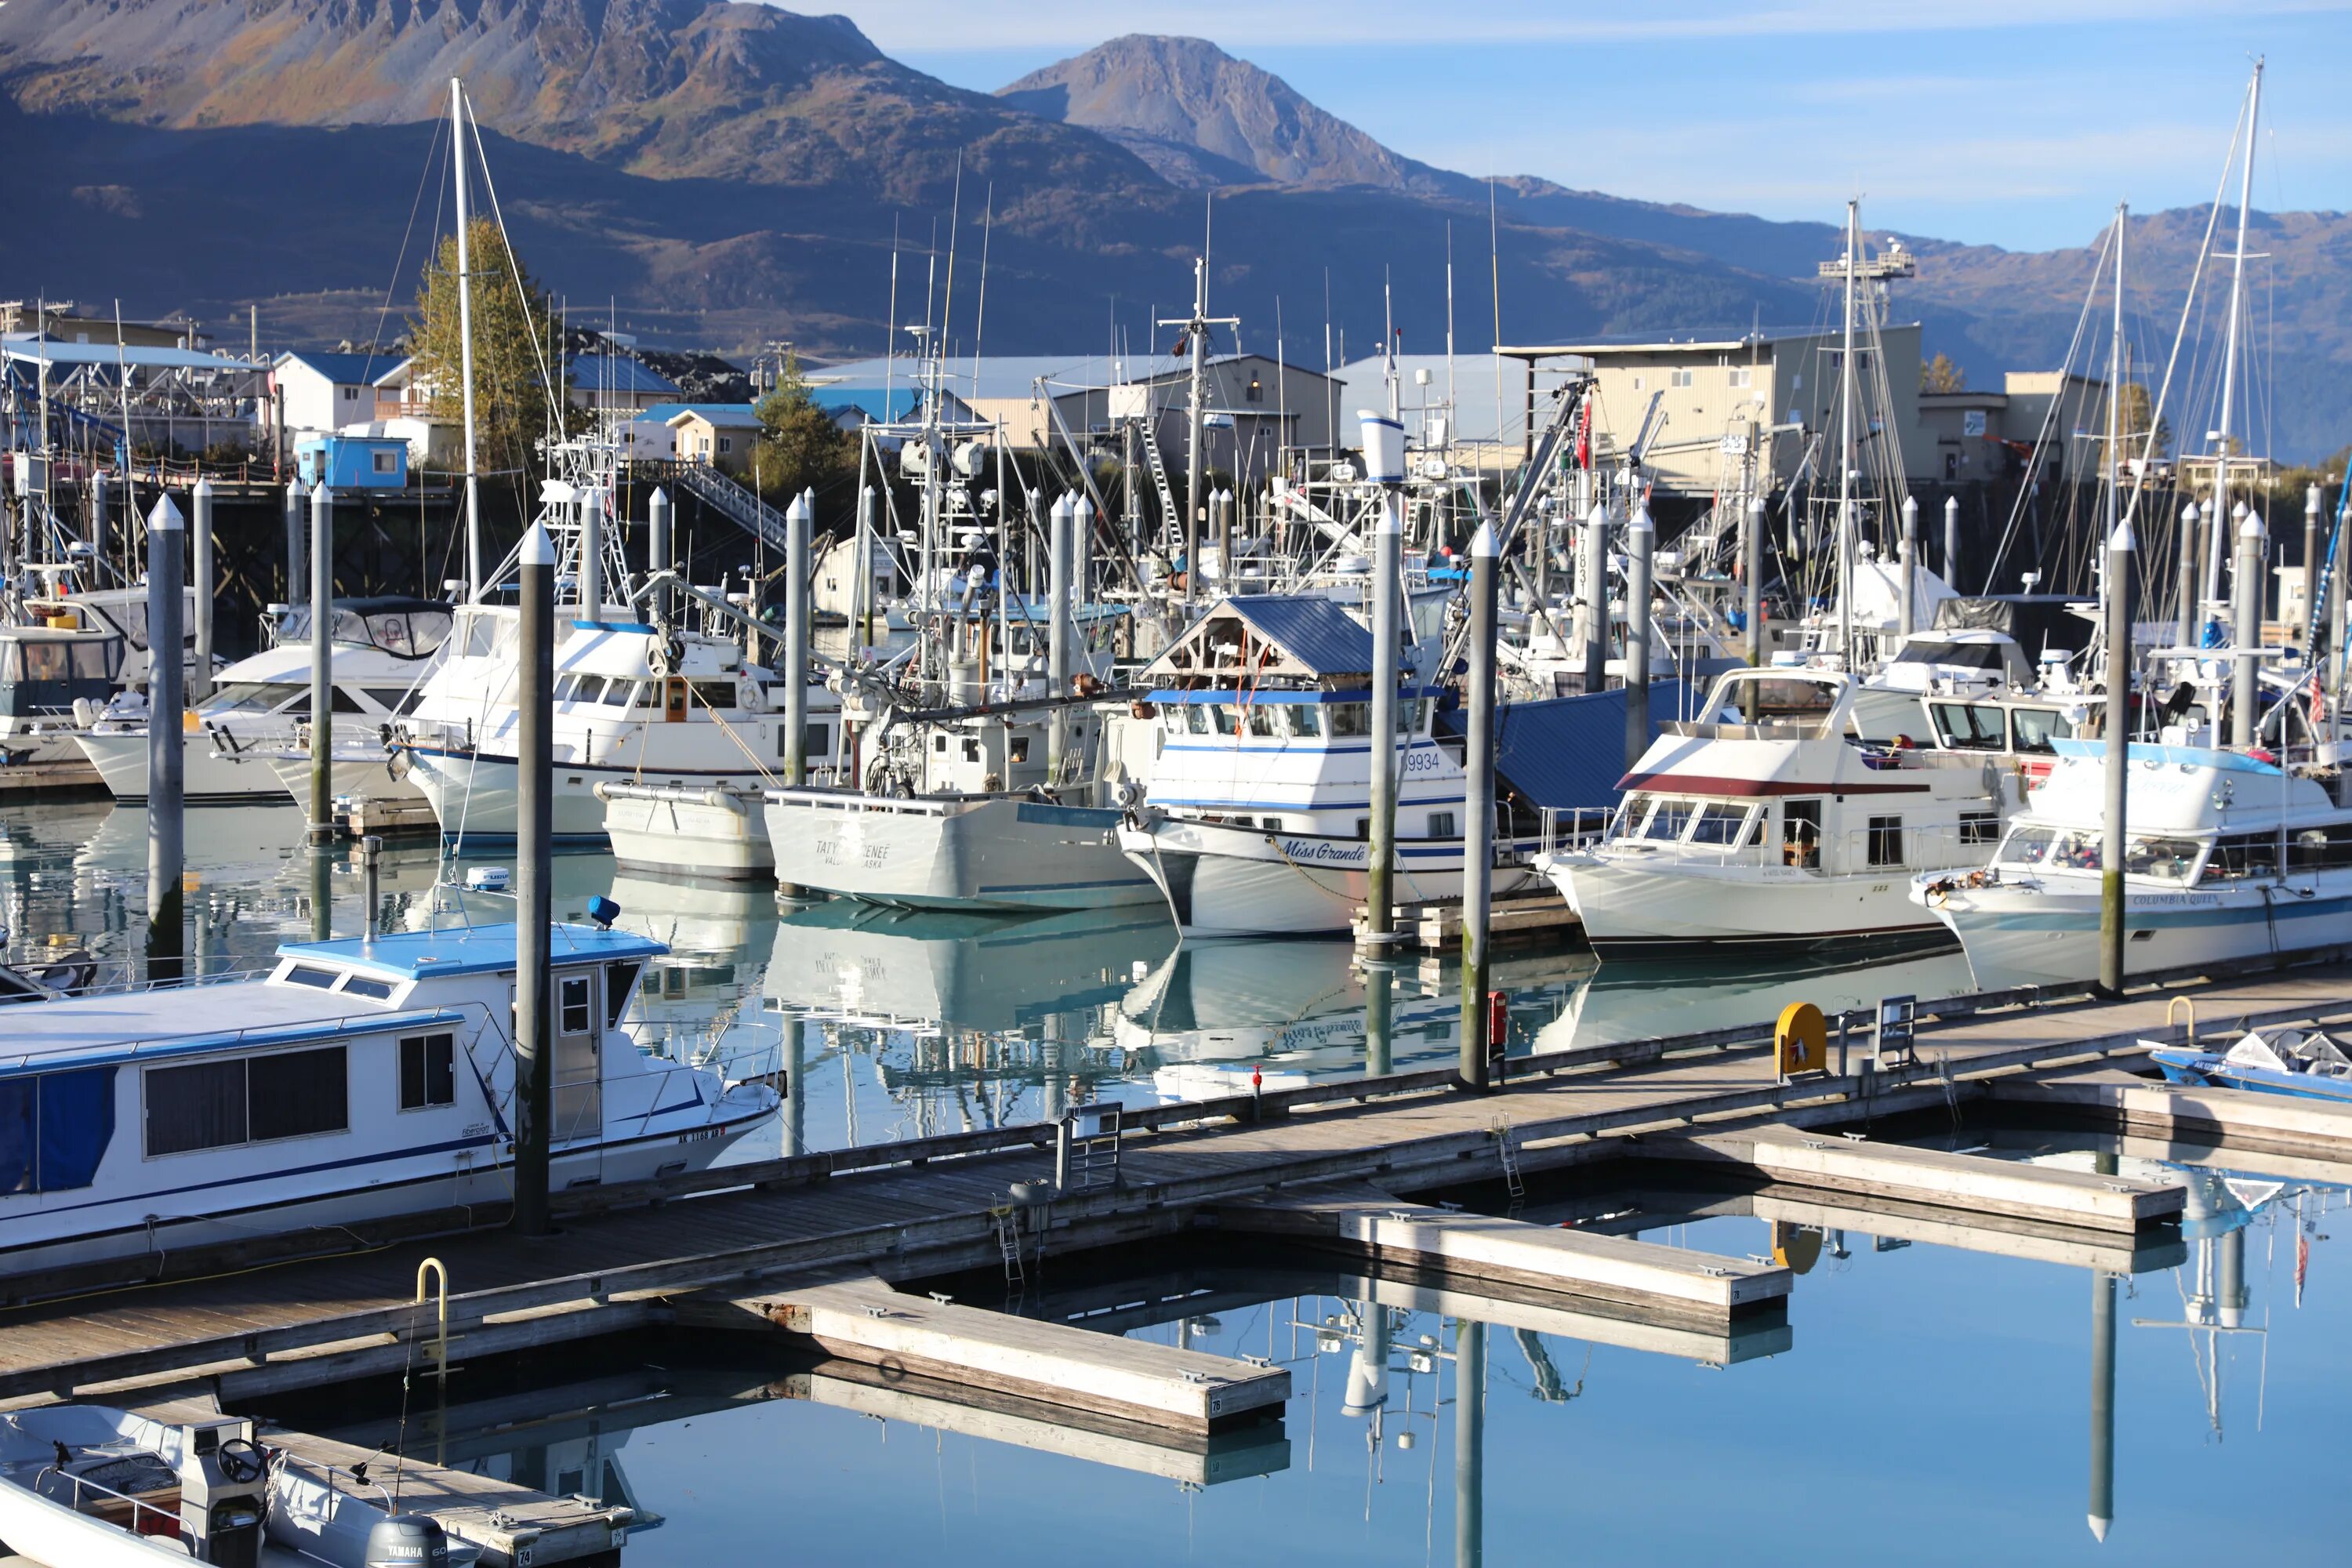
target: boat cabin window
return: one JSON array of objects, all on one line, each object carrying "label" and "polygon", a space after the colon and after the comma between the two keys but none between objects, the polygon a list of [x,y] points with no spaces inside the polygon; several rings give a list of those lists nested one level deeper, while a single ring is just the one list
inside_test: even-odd
[{"label": "boat cabin window", "polygon": [[1759,814],[1757,808],[1718,802],[1706,804],[1699,811],[1690,831],[1690,842],[1737,849],[1748,842],[1751,824]]},{"label": "boat cabin window", "polygon": [[387,980],[353,974],[348,977],[341,987],[341,993],[379,1000],[389,999],[394,988],[394,984]]},{"label": "boat cabin window", "polygon": [[1938,702],[1929,704],[1930,715],[1937,732],[1939,743],[1947,749],[1998,751],[2006,748],[2005,716],[2000,707],[1990,705]]},{"label": "boat cabin window", "polygon": [[108,1066],[0,1079],[0,1195],[62,1191],[90,1186],[111,1139],[115,1123],[114,1068]]},{"label": "boat cabin window", "polygon": [[1213,726],[1215,733],[1223,736],[1234,736],[1238,731],[1236,710],[1233,706],[1225,704],[1216,704],[1210,709]]},{"label": "boat cabin window", "polygon": [[1902,818],[1899,815],[1872,816],[1868,820],[1866,846],[1867,864],[1873,867],[1898,867],[1906,864]]},{"label": "boat cabin window", "polygon": [[618,708],[629,707],[636,684],[629,679],[614,678],[607,682],[600,700],[602,706]]},{"label": "boat cabin window", "polygon": [[1189,732],[1196,735],[1208,733],[1211,726],[1210,718],[1205,708],[1199,705],[1184,705],[1181,710]]},{"label": "boat cabin window", "polygon": [[289,971],[286,978],[292,984],[323,989],[332,989],[342,972],[312,965],[298,964]]},{"label": "boat cabin window", "polygon": [[1915,641],[1905,647],[1895,658],[1897,663],[1927,664],[1989,672],[1998,674],[2005,668],[2000,645],[1986,643],[1926,643]]},{"label": "boat cabin window", "polygon": [[2097,829],[2062,829],[2021,825],[2013,830],[1995,858],[2000,865],[2058,869],[2103,869],[2102,831]]},{"label": "boat cabin window", "polygon": [[2000,837],[2000,819],[1998,812],[1964,812],[1960,814],[1958,826],[1958,841],[1963,845],[1971,846],[1995,844]]},{"label": "boat cabin window", "polygon": [[1426,837],[1434,839],[1450,839],[1457,836],[1455,813],[1450,812],[1430,812],[1427,820]]},{"label": "boat cabin window", "polygon": [[2126,875],[2144,877],[2156,881],[2183,884],[2190,882],[2202,846],[2195,839],[2142,835],[2132,837],[2126,847]]},{"label": "boat cabin window", "polygon": [[641,965],[634,961],[612,961],[605,964],[605,1005],[607,1027],[617,1027],[625,1008]]},{"label": "boat cabin window", "polygon": [[399,1109],[404,1111],[450,1106],[455,1104],[454,1036],[448,1032],[404,1037],[399,1042]]},{"label": "boat cabin window", "polygon": [[2280,837],[2274,832],[2232,835],[2216,841],[2205,875],[2206,881],[2276,876],[2279,868]]},{"label": "boat cabin window", "polygon": [[2053,710],[2020,708],[2012,710],[2013,749],[2021,752],[2050,754],[2054,752],[2053,739],[2071,737],[2074,731],[2074,722],[2063,713]]},{"label": "boat cabin window", "polygon": [[238,682],[219,688],[203,706],[212,713],[273,711],[291,699],[307,695],[307,687],[288,683]]},{"label": "boat cabin window", "polygon": [[1838,689],[1822,681],[1769,677],[1733,682],[1726,695],[1733,700],[1727,703],[1759,718],[1825,716],[1834,705]]},{"label": "boat cabin window", "polygon": [[363,689],[366,695],[387,711],[395,715],[409,713],[424,695],[421,688],[387,689],[383,688]]},{"label": "boat cabin window", "polygon": [[731,710],[736,706],[737,690],[732,681],[706,679],[690,682],[696,703],[703,707],[722,711]]},{"label": "boat cabin window", "polygon": [[1682,799],[1660,798],[1639,834],[1643,838],[1652,840],[1679,840],[1696,810],[1696,803]]},{"label": "boat cabin window", "polygon": [[2335,825],[2324,827],[2311,827],[2294,832],[2289,840],[2289,868],[2294,870],[2312,870],[2352,866],[2352,825]]},{"label": "boat cabin window", "polygon": [[144,1069],[145,1148],[151,1157],[349,1131],[347,1050],[334,1047]]},{"label": "boat cabin window", "polygon": [[1318,707],[1312,704],[1286,705],[1284,711],[1292,735],[1303,738],[1319,738],[1322,733],[1322,716]]},{"label": "boat cabin window", "polygon": [[1813,798],[1787,800],[1782,806],[1782,865],[1801,868],[1819,868],[1820,858],[1822,800]]},{"label": "boat cabin window", "polygon": [[569,1035],[585,1035],[592,1027],[591,983],[588,976],[564,976],[558,979],[559,1033]]},{"label": "boat cabin window", "polygon": [[75,679],[103,680],[110,678],[109,652],[113,646],[111,639],[11,639],[0,644],[0,679],[11,682],[56,681]]},{"label": "boat cabin window", "polygon": [[1363,736],[1370,734],[1370,710],[1368,703],[1348,702],[1330,705],[1328,714],[1330,734],[1334,737]]},{"label": "boat cabin window", "polygon": [[1247,719],[1247,732],[1253,736],[1273,738],[1276,732],[1274,714],[1270,707],[1265,704],[1254,703],[1244,710]]},{"label": "boat cabin window", "polygon": [[463,655],[467,657],[487,657],[494,652],[498,639],[498,617],[487,615],[476,614],[463,617],[464,640],[461,646]]}]

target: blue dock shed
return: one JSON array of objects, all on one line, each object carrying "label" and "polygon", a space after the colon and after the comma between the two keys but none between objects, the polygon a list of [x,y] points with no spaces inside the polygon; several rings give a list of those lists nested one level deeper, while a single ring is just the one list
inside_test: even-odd
[{"label": "blue dock shed", "polygon": [[299,442],[296,447],[297,470],[305,484],[314,487],[323,482],[335,489],[399,489],[407,487],[409,447],[404,438],[337,435],[310,437]]}]

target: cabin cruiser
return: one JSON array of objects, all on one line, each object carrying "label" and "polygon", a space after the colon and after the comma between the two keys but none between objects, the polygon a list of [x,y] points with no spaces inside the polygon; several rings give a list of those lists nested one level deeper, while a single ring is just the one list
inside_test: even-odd
[{"label": "cabin cruiser", "polygon": [[[2339,943],[2352,910],[2352,810],[2339,805],[2318,782],[2246,753],[2200,747],[2134,743],[2129,746],[2124,878],[2126,973],[2137,974],[2262,957]],[[2087,980],[2098,976],[2105,830],[2104,745],[2060,740],[2056,764],[2010,826],[1988,867],[1924,873],[1911,880],[1909,898],[1961,940],[1979,987]]]},{"label": "cabin cruiser", "polygon": [[[48,1272],[268,1235],[355,1226],[397,1215],[504,1203],[511,1193],[516,1074],[509,1029],[518,951],[513,925],[481,925],[281,945],[268,975],[193,986],[101,994],[37,1003],[12,1013],[9,1053],[0,1063],[0,1271],[22,1292]],[[701,1167],[777,1110],[777,1091],[758,1083],[729,1084],[709,1069],[642,1054],[622,1024],[658,942],[593,926],[557,924],[551,932],[552,1189],[627,1182]]]},{"label": "cabin cruiser", "polygon": [[[296,743],[310,717],[312,616],[309,606],[275,606],[267,622],[268,648],[221,670],[209,695],[192,705],[184,719],[184,789],[187,800],[216,803],[280,800],[290,790],[302,805],[310,801],[309,757]],[[413,699],[426,661],[448,636],[451,611],[446,603],[402,596],[335,600],[330,620],[331,700],[340,793],[415,798],[415,790],[394,782],[383,765],[383,730]],[[76,738],[116,800],[142,802],[148,793],[149,714],[144,691],[118,694]]]},{"label": "cabin cruiser", "polygon": [[[1917,867],[1979,863],[1990,855],[2005,818],[2023,803],[2025,778],[2015,752],[1864,743],[1852,733],[1861,683],[1832,670],[1762,668],[1733,671],[1717,681],[1705,708],[1712,721],[1669,724],[1622,783],[1624,800],[1599,844],[1549,852],[1537,862],[1577,910],[1588,939],[1602,954],[1734,946],[1883,948],[1943,943],[1948,934],[1906,896]],[[1979,735],[1978,720],[1960,710],[1943,721]],[[2007,738],[2011,721],[1996,704],[1990,723]]]},{"label": "cabin cruiser", "polygon": [[[1245,595],[1222,601],[1148,667],[1145,677],[1167,682],[1146,694],[1160,732],[1148,787],[1128,807],[1119,846],[1154,881],[1186,934],[1228,936],[1343,934],[1367,899],[1371,859],[1370,824],[1372,637],[1329,599]],[[1584,807],[1605,813],[1617,768],[1594,759],[1622,755],[1624,695],[1622,691],[1497,707],[1497,828],[1490,847],[1496,897],[1539,885],[1526,860],[1540,841],[1542,810]],[[1395,702],[1398,767],[1394,886],[1398,902],[1458,900],[1465,891],[1465,748],[1456,714],[1440,710],[1441,689],[1407,682]],[[1669,681],[1651,688],[1653,712],[1679,700],[1680,686]]]},{"label": "cabin cruiser", "polygon": [[93,711],[114,697],[124,662],[124,641],[119,632],[42,624],[0,625],[0,766],[17,767],[71,762],[79,770],[78,714]]},{"label": "cabin cruiser", "polygon": [[[247,1568],[374,1568],[379,1562],[409,1561],[468,1568],[480,1557],[478,1546],[447,1537],[438,1522],[417,1514],[397,1515],[393,1492],[380,1482],[273,1447],[257,1438],[254,1420],[235,1415],[173,1423],[109,1406],[76,1404],[25,1409],[0,1416],[0,1537],[16,1554],[4,1560],[58,1568],[128,1568],[194,1562]],[[369,1553],[394,1542],[418,1550],[382,1559]]]}]

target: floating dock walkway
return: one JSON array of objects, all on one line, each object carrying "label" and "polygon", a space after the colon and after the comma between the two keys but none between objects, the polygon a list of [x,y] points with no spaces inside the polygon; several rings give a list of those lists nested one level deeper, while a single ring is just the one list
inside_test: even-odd
[{"label": "floating dock walkway", "polygon": [[[985,1351],[1015,1396],[1048,1407],[1099,1399],[1130,1427],[1216,1425],[1216,1410],[1158,1405],[1142,1390],[1171,1370],[1158,1352],[1097,1336],[1101,1382],[1070,1340],[1022,1348],[991,1314],[883,1300],[835,1302],[845,1277],[889,1282],[1002,1268],[1012,1294],[1052,1255],[1202,1231],[1244,1212],[1323,1227],[1343,1270],[1437,1290],[1519,1296],[1554,1311],[1645,1323],[1719,1352],[1748,1313],[1780,1314],[1786,1273],[1701,1258],[1702,1280],[1655,1267],[1648,1249],[1534,1242],[1526,1226],[1429,1210],[1403,1200],[1488,1184],[1517,1195],[1536,1171],[1613,1160],[1661,1172],[1674,1161],[1734,1169],[1779,1194],[1862,1209],[1892,1205],[1940,1224],[2075,1237],[2123,1256],[2177,1209],[2177,1189],[1848,1142],[1836,1132],[1880,1116],[2000,1098],[2201,1142],[2291,1142],[2317,1158],[2352,1159],[2352,1113],[2225,1091],[2169,1092],[2098,1072],[2141,1059],[2140,1039],[2177,1039],[2161,990],[2107,1002],[2035,991],[1952,1000],[1922,1016],[1911,1060],[1781,1082],[1762,1043],[1769,1026],[1587,1047],[1516,1060],[1500,1093],[1461,1091],[1447,1071],[1414,1072],[1129,1112],[1113,1180],[1052,1194],[1053,1129],[1020,1126],[737,1164],[646,1184],[564,1194],[560,1236],[539,1242],[481,1231],[429,1244],[449,1268],[452,1353],[466,1359],[660,1323],[742,1300],[804,1310],[816,1343],[843,1360],[907,1357],[959,1370]],[[0,1310],[0,1400],[163,1397],[197,1390],[222,1400],[398,1369],[435,1328],[413,1300],[422,1242],[373,1239],[378,1250],[261,1268],[231,1257],[174,1260],[216,1276]],[[2352,969],[2337,963],[2206,983],[2194,991],[2208,1040],[2253,1024],[2352,1021]],[[1201,1372],[1200,1399],[1223,1389],[1271,1405],[1273,1384],[1227,1362]],[[1332,1183],[1379,1194],[1329,1207]]]}]

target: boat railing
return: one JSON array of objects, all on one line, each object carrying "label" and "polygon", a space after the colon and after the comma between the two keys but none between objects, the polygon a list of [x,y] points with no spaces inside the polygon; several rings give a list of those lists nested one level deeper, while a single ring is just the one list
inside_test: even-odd
[{"label": "boat railing", "polygon": [[1601,842],[1616,810],[1612,807],[1542,807],[1538,854],[1544,857],[1580,852]]},{"label": "boat railing", "polygon": [[[182,1525],[181,1516],[176,1508],[168,1509],[54,1466],[45,1467],[36,1477],[33,1489],[37,1495],[47,1497],[52,1494],[42,1486],[44,1480],[53,1476],[71,1484],[74,1492],[68,1505],[76,1513],[83,1513],[82,1493],[86,1490],[120,1504],[127,1504],[131,1513],[126,1526],[135,1534],[180,1536]],[[152,1514],[161,1523],[161,1529],[142,1529],[140,1523],[142,1514]]]},{"label": "boat railing", "polygon": [[1832,739],[1837,731],[1829,721],[1811,721],[1780,719],[1769,719],[1755,724],[1732,724],[1687,721],[1665,721],[1657,726],[1658,733],[1681,738],[1709,740],[1790,741]]}]

